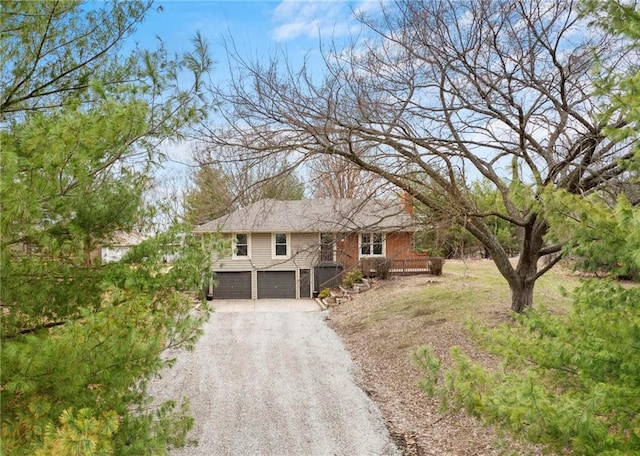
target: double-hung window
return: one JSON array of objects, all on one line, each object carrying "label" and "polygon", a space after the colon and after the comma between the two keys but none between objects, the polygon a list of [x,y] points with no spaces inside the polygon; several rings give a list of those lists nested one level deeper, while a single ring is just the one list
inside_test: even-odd
[{"label": "double-hung window", "polygon": [[248,258],[250,245],[249,236],[247,233],[236,233],[233,238],[233,258]]},{"label": "double-hung window", "polygon": [[375,256],[384,256],[385,252],[384,243],[384,235],[381,233],[360,233],[360,257]]},{"label": "double-hung window", "polygon": [[273,258],[290,258],[290,238],[289,234],[283,233],[274,233],[272,236],[272,254]]}]

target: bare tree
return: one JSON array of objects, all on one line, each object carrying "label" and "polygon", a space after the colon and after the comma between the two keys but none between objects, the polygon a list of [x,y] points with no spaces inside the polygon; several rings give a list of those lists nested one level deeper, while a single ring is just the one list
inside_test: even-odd
[{"label": "bare tree", "polygon": [[[407,0],[386,6],[382,20],[360,19],[372,34],[348,49],[326,54],[326,79],[316,84],[305,67],[296,72],[274,57],[268,64],[243,61],[235,55],[237,66],[233,86],[219,94],[226,103],[224,112],[237,135],[210,137],[211,141],[245,147],[258,155],[295,151],[308,159],[318,155],[337,156],[401,188],[434,212],[462,225],[483,244],[511,288],[511,308],[518,312],[532,306],[535,281],[558,262],[557,257],[539,269],[538,258],[561,251],[562,245],[544,242],[548,227],[541,196],[554,188],[584,194],[596,191],[623,172],[624,162],[634,155],[628,144],[611,142],[602,132],[607,126],[597,107],[606,100],[596,97],[591,75],[595,50],[607,65],[624,67],[629,51],[580,19],[573,1],[552,2],[540,0]],[[486,221],[497,216],[515,226],[521,243],[517,265],[511,262],[508,253]],[[483,213],[470,191],[473,180],[486,179],[502,197],[502,209]],[[624,123],[624,119],[608,117],[609,125]]]},{"label": "bare tree", "polygon": [[256,155],[234,147],[218,147],[202,142],[194,150],[194,159],[198,166],[191,186],[184,198],[187,220],[197,224],[216,219],[239,208],[265,198],[284,200],[293,200],[302,199],[304,195],[304,184],[297,175],[295,168],[284,155]]},{"label": "bare tree", "polygon": [[379,176],[365,171],[361,168],[353,163],[349,160],[337,155],[324,155],[316,157],[305,164],[309,172],[309,184],[313,197],[318,198],[359,198],[371,194],[374,189],[381,184],[381,180]]}]

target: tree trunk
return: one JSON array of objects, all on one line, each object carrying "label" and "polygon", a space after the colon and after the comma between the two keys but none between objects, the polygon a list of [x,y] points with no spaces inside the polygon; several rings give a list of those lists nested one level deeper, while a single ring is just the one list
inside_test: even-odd
[{"label": "tree trunk", "polygon": [[537,277],[537,265],[541,250],[543,246],[543,237],[547,230],[547,223],[535,216],[530,225],[525,227],[523,241],[517,266],[515,270],[515,275],[509,282],[511,294],[511,309],[517,313],[521,313],[526,309],[533,307],[533,295],[534,287]]},{"label": "tree trunk", "polygon": [[509,284],[511,297],[511,310],[521,314],[525,309],[533,307],[533,294],[535,283],[537,279],[537,263],[544,243],[543,238],[547,231],[548,227],[545,221],[533,216],[528,223],[523,227],[521,235],[521,244],[518,263],[514,269],[513,262],[494,236],[480,220],[466,226],[467,230],[483,243],[484,247],[490,252],[492,259],[503,276]]},{"label": "tree trunk", "polygon": [[511,310],[518,313],[522,313],[525,309],[532,308],[533,304],[533,294],[535,281],[524,278],[523,280],[519,280],[513,283],[510,283],[511,301]]},{"label": "tree trunk", "polygon": [[526,308],[532,308],[533,304],[533,294],[537,270],[536,266],[537,256],[526,258],[522,258],[522,252],[517,266],[515,269],[505,252],[494,252],[492,254],[492,258],[498,269],[506,280],[510,287],[511,303],[511,310],[518,313],[522,313]]}]

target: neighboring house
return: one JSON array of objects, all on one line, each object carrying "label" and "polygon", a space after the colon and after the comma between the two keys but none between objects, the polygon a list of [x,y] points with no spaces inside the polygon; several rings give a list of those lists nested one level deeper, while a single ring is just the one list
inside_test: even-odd
[{"label": "neighboring house", "polygon": [[285,201],[266,199],[197,227],[195,233],[221,233],[232,241],[232,247],[226,257],[213,257],[216,286],[213,294],[214,298],[308,298],[328,284],[334,276],[359,266],[364,259],[380,258],[410,260],[426,257],[414,252],[412,218],[406,204],[385,205],[372,200],[332,199]]},{"label": "neighboring house", "polygon": [[104,243],[100,248],[100,255],[102,263],[116,262],[121,260],[132,247],[141,243],[148,237],[138,232],[127,233],[122,231],[117,231],[109,241]]}]

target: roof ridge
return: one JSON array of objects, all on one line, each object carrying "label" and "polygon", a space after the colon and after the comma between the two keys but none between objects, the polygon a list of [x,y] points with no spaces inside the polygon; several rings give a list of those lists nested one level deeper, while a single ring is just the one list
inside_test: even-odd
[{"label": "roof ridge", "polygon": [[387,231],[412,229],[412,219],[402,208],[400,204],[394,205],[390,200],[388,204],[374,199],[342,198],[321,198],[294,200],[280,200],[272,198],[264,198],[216,219],[205,223],[194,229],[195,232],[214,232],[220,230],[225,232],[337,232],[371,230]]}]

